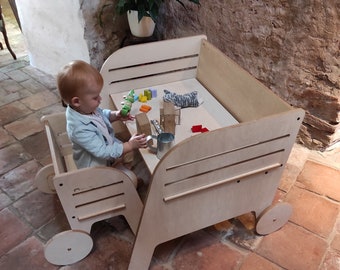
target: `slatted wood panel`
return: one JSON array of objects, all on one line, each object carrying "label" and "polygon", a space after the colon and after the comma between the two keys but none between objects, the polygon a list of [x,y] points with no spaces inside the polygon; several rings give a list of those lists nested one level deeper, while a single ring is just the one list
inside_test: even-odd
[{"label": "slatted wood panel", "polygon": [[125,216],[132,230],[136,232],[140,215],[142,210],[142,204],[135,188],[128,175],[118,169],[105,167],[93,167],[62,174],[55,178],[54,182],[59,197],[71,227],[74,229],[81,229],[90,233],[91,226],[94,222],[114,216],[121,215]]},{"label": "slatted wood panel", "polygon": [[[48,121],[52,118],[44,117],[42,119],[43,123],[44,121],[46,135],[47,137],[51,155],[51,157],[54,169],[56,175],[63,173],[67,171],[65,162],[63,157],[60,151],[59,145],[58,145],[54,131],[51,127],[51,125]],[[56,132],[58,132],[57,129]],[[57,123],[59,122],[58,120]]]},{"label": "slatted wood panel", "polygon": [[194,37],[162,41],[134,46],[128,46],[117,51],[108,58],[103,65],[100,71],[104,79],[104,85],[102,93],[103,100],[102,107],[112,107],[109,97],[109,94],[127,91],[131,89],[140,88],[193,78],[196,77],[199,52],[200,52],[201,40],[207,38],[203,35]]},{"label": "slatted wood panel", "polygon": [[66,120],[65,113],[61,112],[63,113],[59,113],[42,117],[42,121],[45,126],[46,135],[48,138],[50,149],[53,153],[51,153],[52,161],[55,169],[55,173],[58,174],[78,169],[77,168],[73,159],[73,154],[72,145],[68,137],[66,130]]},{"label": "slatted wood panel", "polygon": [[154,248],[158,244],[180,236],[206,227],[236,216],[253,211],[258,215],[267,207],[271,205],[282,173],[303,118],[304,110],[297,109],[287,111],[280,114],[262,118],[257,120],[215,130],[192,137],[180,143],[170,150],[159,163],[155,169],[132,255],[129,269],[147,269],[151,259]]}]

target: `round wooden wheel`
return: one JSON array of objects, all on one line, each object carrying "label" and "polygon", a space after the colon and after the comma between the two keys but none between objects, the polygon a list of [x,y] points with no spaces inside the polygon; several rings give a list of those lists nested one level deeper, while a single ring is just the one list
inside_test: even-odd
[{"label": "round wooden wheel", "polygon": [[52,164],[49,164],[40,169],[37,174],[34,180],[34,185],[41,191],[45,193],[53,194],[57,192],[56,191],[54,187],[53,180],[55,173],[54,174],[54,169]]},{"label": "round wooden wheel", "polygon": [[90,235],[85,232],[79,231],[74,231],[70,230],[68,231],[62,232],[56,235],[51,239],[47,242],[45,249],[45,258],[51,263],[55,265],[67,265],[72,264],[81,260],[89,254],[92,249],[93,245],[93,241]]},{"label": "round wooden wheel", "polygon": [[269,234],[279,229],[287,223],[292,213],[292,207],[290,204],[286,203],[279,203],[277,204],[269,207],[263,211],[259,217],[257,222],[256,229],[257,233],[261,235],[264,235]]}]

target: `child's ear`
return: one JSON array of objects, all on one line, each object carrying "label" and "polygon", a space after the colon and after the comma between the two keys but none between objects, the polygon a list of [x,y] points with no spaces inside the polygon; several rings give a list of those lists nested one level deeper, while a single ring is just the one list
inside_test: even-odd
[{"label": "child's ear", "polygon": [[74,107],[79,107],[80,105],[80,101],[79,97],[73,97],[71,100],[71,105]]}]

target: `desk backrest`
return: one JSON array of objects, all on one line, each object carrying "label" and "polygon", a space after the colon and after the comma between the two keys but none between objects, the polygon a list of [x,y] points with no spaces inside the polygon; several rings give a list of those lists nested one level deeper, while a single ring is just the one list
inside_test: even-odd
[{"label": "desk backrest", "polygon": [[249,73],[207,41],[203,41],[201,49],[197,73],[197,78],[222,105],[240,122],[252,121],[267,116],[284,112],[292,109],[289,105]]},{"label": "desk backrest", "polygon": [[54,169],[56,175],[74,170],[76,170],[76,166],[74,163],[72,156],[72,145],[68,137],[66,129],[66,120],[65,113],[64,112],[43,116],[41,120],[44,124],[50,150],[51,156],[52,161]]},{"label": "desk backrest", "polygon": [[104,85],[102,93],[103,98],[102,103],[102,108],[110,108],[112,105],[108,95],[112,93],[126,92],[132,89],[147,87],[151,85],[158,85],[192,78],[196,78],[198,59],[202,40],[207,38],[203,35],[148,43],[125,47],[113,53],[104,63],[100,71],[104,80]]}]

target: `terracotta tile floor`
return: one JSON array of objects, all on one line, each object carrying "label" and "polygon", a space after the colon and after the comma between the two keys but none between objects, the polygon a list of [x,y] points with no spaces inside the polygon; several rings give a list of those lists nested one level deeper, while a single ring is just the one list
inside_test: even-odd
[{"label": "terracotta tile floor", "polygon": [[[94,249],[85,259],[71,266],[61,267],[52,265],[45,260],[43,252],[44,244],[54,235],[69,228],[57,196],[42,193],[33,186],[33,180],[38,169],[50,162],[49,152],[42,126],[39,120],[42,115],[63,110],[56,91],[54,78],[32,68],[29,64],[22,37],[6,3],[3,1],[8,32],[13,49],[18,54],[18,60],[14,61],[7,50],[0,51],[0,235],[0,269],[8,270],[39,269],[126,269],[134,238],[125,221],[120,217],[93,225],[91,235],[94,240]],[[340,191],[340,155],[339,148],[323,153],[310,151],[299,145],[295,145],[283,175],[275,200],[290,202],[294,210],[289,222],[280,230],[266,236],[260,236],[254,233],[255,220],[251,213],[193,233],[161,245],[156,249],[150,269],[187,269],[218,270],[238,269],[247,270],[255,269],[340,270],[340,217],[339,213]]]}]

